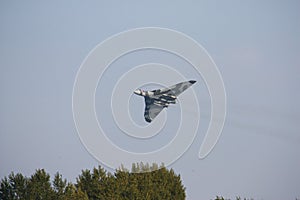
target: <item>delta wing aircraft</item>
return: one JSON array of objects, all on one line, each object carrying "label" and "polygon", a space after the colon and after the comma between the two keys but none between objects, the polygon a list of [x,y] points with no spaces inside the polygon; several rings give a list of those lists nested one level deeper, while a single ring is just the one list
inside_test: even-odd
[{"label": "delta wing aircraft", "polygon": [[191,80],[190,81],[182,82],[172,86],[168,88],[159,89],[150,91],[145,91],[141,89],[138,89],[133,92],[139,96],[143,96],[145,100],[145,107],[144,116],[145,120],[149,123],[165,108],[166,108],[171,104],[176,104],[176,100],[179,95],[196,82],[197,81]]}]

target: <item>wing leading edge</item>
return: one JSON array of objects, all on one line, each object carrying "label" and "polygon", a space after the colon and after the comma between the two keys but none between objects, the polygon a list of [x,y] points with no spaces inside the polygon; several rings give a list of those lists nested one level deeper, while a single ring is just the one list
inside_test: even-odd
[{"label": "wing leading edge", "polygon": [[177,97],[183,92],[196,82],[195,80],[189,80],[191,81],[182,82],[174,85],[168,88],[160,89],[151,91],[154,92],[154,95],[160,95],[164,94],[175,95]]}]

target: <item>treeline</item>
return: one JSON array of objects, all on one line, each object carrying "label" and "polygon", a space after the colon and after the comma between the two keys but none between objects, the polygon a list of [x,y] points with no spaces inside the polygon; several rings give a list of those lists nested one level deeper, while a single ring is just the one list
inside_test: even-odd
[{"label": "treeline", "polygon": [[20,173],[14,174],[13,172],[1,180],[0,187],[0,200],[15,200],[19,199],[30,200],[88,200],[148,200],[152,199],[161,200],[174,199],[178,200],[185,199],[185,189],[182,183],[180,176],[175,174],[173,170],[169,170],[163,166],[159,166],[156,164],[151,165],[140,163],[142,164],[133,164],[131,172],[123,167],[117,170],[112,174],[107,172],[100,166],[91,170],[82,170],[81,174],[76,179],[76,183],[69,182],[65,179],[63,179],[61,173],[56,173],[52,180],[50,176],[44,169],[37,169],[34,174],[29,177],[24,176]]}]

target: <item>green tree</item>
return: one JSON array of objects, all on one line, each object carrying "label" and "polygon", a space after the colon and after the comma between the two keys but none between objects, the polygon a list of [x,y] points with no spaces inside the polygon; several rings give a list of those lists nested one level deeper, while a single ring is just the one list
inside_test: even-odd
[{"label": "green tree", "polygon": [[114,190],[113,183],[114,185],[113,177],[106,172],[100,165],[98,168],[94,168],[92,173],[88,170],[83,170],[81,174],[77,179],[76,187],[87,193],[89,199],[94,200],[107,199],[111,197]]},{"label": "green tree", "polygon": [[[159,168],[157,164],[152,165],[140,163],[140,164],[137,163],[132,165],[132,172],[130,173],[126,170],[117,170],[115,174],[116,183],[116,187],[121,199],[136,199],[134,200],[142,199],[146,200],[155,199],[185,199],[185,189],[182,184],[179,176],[176,175],[173,170],[167,170],[163,165]],[[151,171],[155,169],[159,170]]]},{"label": "green tree", "polygon": [[62,200],[64,198],[65,190],[67,185],[67,181],[65,178],[63,181],[62,176],[62,175],[57,172],[54,177],[54,179],[52,183],[53,185],[53,189],[55,194],[53,195],[55,195],[55,199],[60,200]]},{"label": "green tree", "polygon": [[50,177],[51,176],[47,173],[46,173],[44,169],[39,169],[37,170],[36,170],[35,174],[32,175],[29,180],[28,187],[29,199],[40,200],[51,200],[55,198],[55,193],[51,186]]},{"label": "green tree", "polygon": [[2,179],[0,186],[0,199],[26,199],[27,197],[27,191],[28,179],[22,175],[23,174],[17,173],[16,176],[13,172],[6,178]]},{"label": "green tree", "polygon": [[12,187],[8,179],[7,178],[6,176],[5,178],[1,180],[0,189],[0,199],[7,200],[13,199],[13,195],[14,196]]},{"label": "green tree", "polygon": [[14,173],[11,173],[11,175],[9,177],[12,187],[14,194],[14,199],[25,199],[27,197],[27,193],[28,179],[21,174],[22,173],[17,173],[15,176]]},{"label": "green tree", "polygon": [[77,190],[76,188],[72,183],[68,183],[65,189],[64,195],[62,197],[63,200],[89,200],[88,195],[79,188]]}]

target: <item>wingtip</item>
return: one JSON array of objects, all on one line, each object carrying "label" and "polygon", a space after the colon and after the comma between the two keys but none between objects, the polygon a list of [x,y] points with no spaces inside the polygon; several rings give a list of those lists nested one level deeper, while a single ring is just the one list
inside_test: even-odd
[{"label": "wingtip", "polygon": [[192,84],[193,84],[197,81],[193,80],[188,81]]},{"label": "wingtip", "polygon": [[149,123],[151,123],[152,120],[149,118],[145,118],[145,121]]}]

